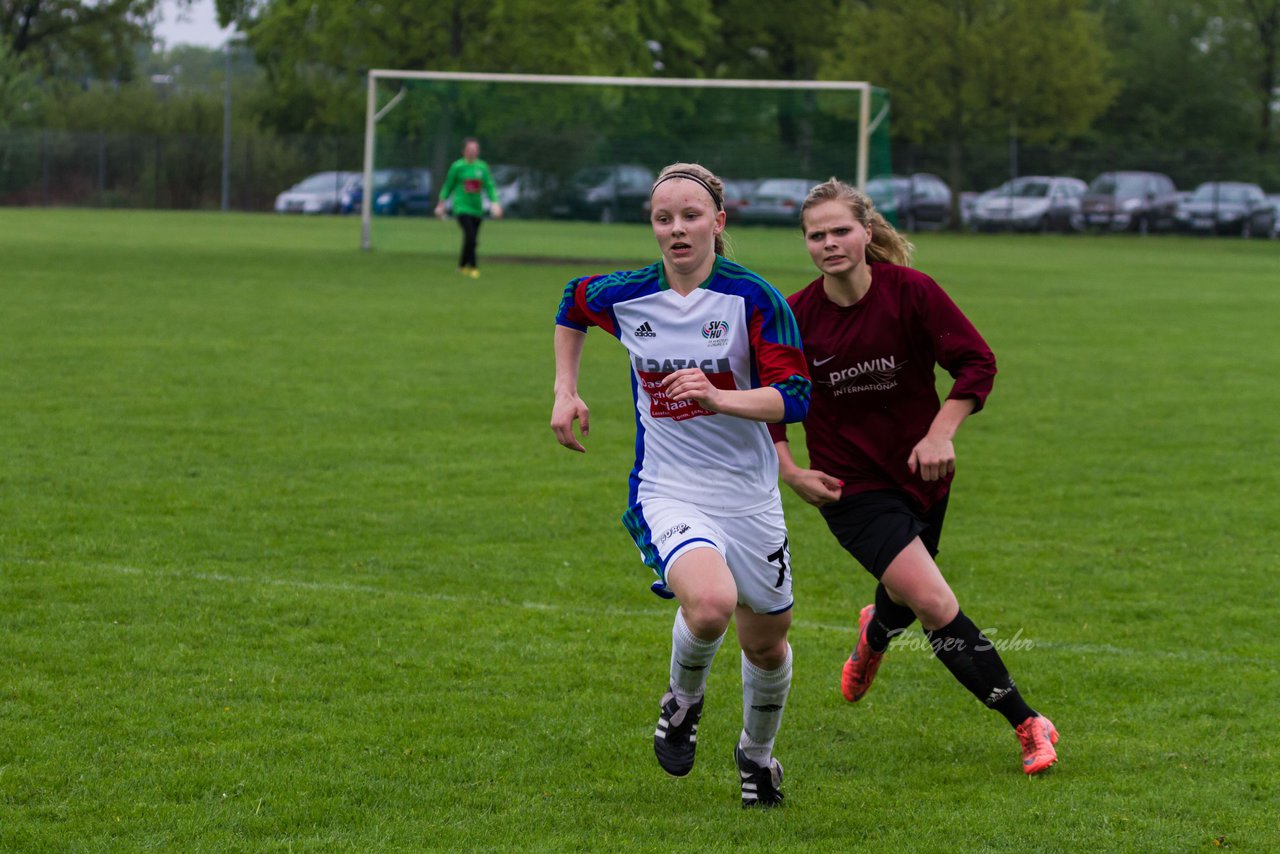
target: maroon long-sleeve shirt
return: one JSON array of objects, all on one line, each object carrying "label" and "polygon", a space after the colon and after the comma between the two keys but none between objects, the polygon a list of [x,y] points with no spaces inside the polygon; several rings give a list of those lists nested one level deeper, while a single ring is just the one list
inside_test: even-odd
[{"label": "maroon long-sleeve shirt", "polygon": [[[842,307],[827,299],[821,277],[787,299],[798,323],[813,383],[810,409],[804,423],[811,467],[844,480],[843,496],[879,489],[900,489],[914,496],[926,510],[948,493],[951,477],[928,483],[907,468],[911,450],[927,432],[941,406],[935,386],[935,364],[945,369],[955,379],[948,398],[974,398],[976,411],[984,406],[997,372],[994,355],[978,331],[936,282],[915,269],[871,262],[872,283],[869,292],[855,305]],[[785,425],[769,425],[774,441],[786,439]]]}]

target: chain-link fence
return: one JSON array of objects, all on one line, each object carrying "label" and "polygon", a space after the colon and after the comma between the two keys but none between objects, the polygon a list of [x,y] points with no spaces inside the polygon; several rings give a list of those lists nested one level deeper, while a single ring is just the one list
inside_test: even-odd
[{"label": "chain-link fence", "polygon": [[[218,209],[222,204],[223,141],[221,135],[133,135],[28,129],[0,131],[0,206],[82,206],[172,209]],[[1162,148],[1112,149],[1080,146],[968,145],[959,150],[958,164],[950,147],[894,144],[892,148],[893,173],[931,172],[939,176],[957,192],[980,192],[995,187],[1015,175],[1070,175],[1088,182],[1102,172],[1129,169],[1162,172],[1170,176],[1180,190],[1190,190],[1203,181],[1242,181],[1260,184],[1267,193],[1280,193],[1280,152]],[[359,136],[278,136],[256,134],[233,137],[228,153],[228,208],[243,211],[269,211],[277,195],[308,175],[328,171],[360,171],[364,140]],[[510,157],[510,153],[488,149],[487,153]]]},{"label": "chain-link fence", "polygon": [[[171,135],[140,136],[105,133],[82,133],[48,130],[14,130],[0,132],[0,206],[83,206],[173,209],[217,209],[222,205],[223,141],[221,136]],[[229,171],[228,208],[245,211],[271,211],[276,195],[311,173],[333,170],[359,170],[362,156],[362,140],[359,136],[333,137],[252,135],[233,139],[226,154]]]}]

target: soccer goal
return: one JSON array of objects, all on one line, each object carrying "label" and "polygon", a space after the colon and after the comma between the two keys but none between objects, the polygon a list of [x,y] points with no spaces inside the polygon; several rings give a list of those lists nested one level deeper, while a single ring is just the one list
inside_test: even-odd
[{"label": "soccer goal", "polygon": [[[368,72],[363,178],[361,200],[361,247],[369,250],[375,243],[375,223],[385,214],[430,212],[439,184],[466,137],[480,138],[483,158],[492,166],[503,206],[511,216],[644,222],[649,186],[656,171],[671,161],[700,162],[727,180],[731,224],[770,220],[769,211],[744,207],[747,194],[766,180],[816,183],[834,175],[862,187],[870,176],[890,172],[888,93],[866,82],[649,78],[416,71],[376,69]],[[416,190],[383,189],[388,181],[413,184]]]}]

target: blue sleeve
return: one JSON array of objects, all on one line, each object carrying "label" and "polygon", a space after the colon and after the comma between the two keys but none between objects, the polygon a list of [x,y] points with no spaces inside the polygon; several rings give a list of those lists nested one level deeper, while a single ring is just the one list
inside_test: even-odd
[{"label": "blue sleeve", "polygon": [[781,423],[797,423],[803,421],[807,414],[809,408],[811,392],[811,382],[806,376],[793,375],[779,382],[772,383],[771,387],[778,389],[782,396],[784,404],[784,413]]}]

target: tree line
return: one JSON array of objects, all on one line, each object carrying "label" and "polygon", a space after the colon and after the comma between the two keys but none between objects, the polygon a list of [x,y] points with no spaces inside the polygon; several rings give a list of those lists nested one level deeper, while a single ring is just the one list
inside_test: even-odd
[{"label": "tree line", "polygon": [[[217,138],[223,121],[225,75],[231,73],[235,138],[253,140],[257,167],[300,168],[307,157],[298,147],[358,148],[364,120],[364,73],[371,68],[714,78],[870,80],[891,92],[893,161],[900,167],[936,170],[956,189],[982,189],[1021,152],[1025,163],[1136,165],[1141,157],[1193,181],[1208,157],[1222,170],[1280,191],[1275,115],[1280,105],[1280,0],[790,0],[786,4],[738,0],[522,0],[384,0],[372,5],[333,0],[216,0],[220,24],[235,24],[244,39],[224,51],[189,48],[163,50],[152,39],[159,0],[0,0],[0,133],[31,129],[140,137]],[[804,141],[804,119],[783,109],[775,117],[781,138]]]}]

